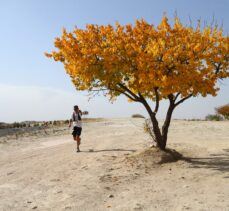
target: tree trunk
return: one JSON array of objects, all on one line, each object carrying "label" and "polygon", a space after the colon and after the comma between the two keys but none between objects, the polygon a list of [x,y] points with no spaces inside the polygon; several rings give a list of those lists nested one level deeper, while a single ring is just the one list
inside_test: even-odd
[{"label": "tree trunk", "polygon": [[171,102],[170,101],[170,105],[167,112],[165,121],[162,127],[162,140],[163,138],[162,142],[163,144],[162,148],[165,149],[167,143],[167,139],[168,129],[170,125],[171,120],[173,111],[175,107],[173,103]]},{"label": "tree trunk", "polygon": [[145,107],[150,117],[153,127],[153,131],[155,136],[155,140],[157,144],[157,148],[158,146],[161,150],[165,150],[167,142],[167,139],[168,129],[171,121],[172,113],[175,107],[174,101],[171,98],[170,101],[170,105],[168,109],[165,121],[162,128],[162,134],[158,123],[158,122],[156,118],[156,113],[152,111],[146,100],[142,99],[142,103]]},{"label": "tree trunk", "polygon": [[140,101],[142,102],[142,103],[145,107],[150,117],[153,127],[153,132],[155,136],[155,140],[157,144],[157,148],[158,147],[162,150],[166,149],[165,148],[165,144],[163,143],[164,139],[163,138],[159,127],[158,122],[156,118],[156,113],[153,112],[148,104],[145,100]]},{"label": "tree trunk", "polygon": [[150,116],[153,127],[153,131],[155,136],[155,140],[157,144],[157,148],[158,146],[161,150],[165,150],[166,143],[164,143],[164,140],[159,127],[158,122],[155,116],[155,114],[154,114]]}]

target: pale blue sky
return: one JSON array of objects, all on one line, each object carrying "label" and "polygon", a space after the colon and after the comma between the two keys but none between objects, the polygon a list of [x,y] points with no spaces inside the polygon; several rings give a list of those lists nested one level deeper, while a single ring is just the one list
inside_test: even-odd
[{"label": "pale blue sky", "polygon": [[[74,104],[80,105],[83,110],[89,110],[91,117],[118,117],[129,116],[134,113],[139,113],[146,114],[143,107],[137,104],[129,103],[122,96],[116,103],[111,104],[103,97],[98,97],[88,102],[85,93],[76,92],[64,70],[62,65],[44,57],[44,52],[53,50],[53,44],[54,38],[60,35],[63,27],[71,30],[76,26],[83,29],[87,23],[102,24],[114,24],[117,20],[122,24],[133,23],[137,19],[142,18],[156,25],[158,24],[165,12],[169,18],[172,18],[176,11],[183,23],[189,24],[189,16],[194,24],[201,17],[202,23],[206,22],[211,23],[213,16],[221,26],[222,23],[226,35],[229,30],[228,12],[229,8],[229,0],[162,0],[158,1],[150,0],[83,0],[68,0],[64,1],[56,0],[41,0],[37,1],[33,0],[0,0],[0,26],[1,28],[0,39],[0,120],[9,122],[36,119],[34,120],[64,119],[68,118]],[[174,114],[174,118],[193,118],[204,117],[206,114],[214,112],[214,107],[229,102],[229,79],[220,84],[221,90],[216,98],[210,97],[203,99],[202,98],[192,99],[180,106]],[[162,103],[162,108],[159,114],[159,119],[164,117],[166,103]]]}]

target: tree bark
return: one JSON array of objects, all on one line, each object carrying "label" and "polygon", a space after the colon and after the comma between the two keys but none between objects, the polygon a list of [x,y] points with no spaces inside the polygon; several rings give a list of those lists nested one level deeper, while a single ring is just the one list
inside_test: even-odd
[{"label": "tree bark", "polygon": [[157,144],[157,148],[158,147],[162,150],[166,149],[165,148],[163,141],[163,139],[159,126],[158,122],[156,118],[156,113],[152,111],[152,110],[145,99],[139,94],[140,96],[140,102],[143,104],[147,111],[150,117],[153,127],[153,131],[155,136],[155,140]]},{"label": "tree bark", "polygon": [[167,139],[168,129],[170,125],[171,120],[173,111],[175,107],[174,103],[170,101],[170,104],[167,112],[165,121],[162,127],[162,149],[165,149],[167,143]]},{"label": "tree bark", "polygon": [[[150,117],[153,127],[153,132],[155,136],[155,140],[157,144],[157,148],[158,146],[161,150],[165,150],[167,142],[168,129],[169,129],[170,124],[173,112],[176,107],[183,102],[188,99],[193,95],[191,94],[181,99],[177,102],[176,101],[180,93],[176,93],[178,94],[174,96],[173,94],[168,95],[169,103],[170,101],[169,107],[167,111],[166,118],[162,127],[162,130],[160,130],[158,122],[156,116],[156,112],[155,111],[153,112],[149,105],[143,96],[142,96],[140,92],[139,95],[138,101],[142,103],[146,109]],[[158,105],[155,106],[157,107],[156,111],[158,110]]]}]

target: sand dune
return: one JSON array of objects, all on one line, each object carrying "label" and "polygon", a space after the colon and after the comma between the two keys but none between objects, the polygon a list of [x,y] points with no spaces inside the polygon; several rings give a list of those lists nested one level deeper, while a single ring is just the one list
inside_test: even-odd
[{"label": "sand dune", "polygon": [[184,159],[171,163],[145,165],[137,161],[135,166],[129,164],[127,157],[137,155],[152,145],[151,139],[143,130],[143,119],[132,119],[105,119],[99,122],[84,123],[82,138],[81,153],[76,153],[75,145],[69,132],[66,136],[66,130],[57,136],[46,136],[42,134],[35,139],[25,136],[17,140],[11,139],[0,143],[0,210],[94,210],[172,210],[176,211],[183,210],[229,210],[229,122],[205,122],[173,121],[169,133],[168,147],[174,149],[183,154]]}]

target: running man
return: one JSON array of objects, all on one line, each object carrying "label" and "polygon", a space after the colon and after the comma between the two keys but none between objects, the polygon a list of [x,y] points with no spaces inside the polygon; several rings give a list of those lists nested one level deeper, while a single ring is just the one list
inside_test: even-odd
[{"label": "running man", "polygon": [[80,150],[79,146],[81,142],[81,138],[80,137],[82,129],[82,124],[81,119],[82,113],[80,109],[79,111],[79,108],[76,104],[74,107],[74,111],[70,120],[69,124],[69,128],[70,128],[72,124],[73,126],[73,131],[72,133],[74,141],[78,142],[77,143],[77,152],[80,152]]}]

